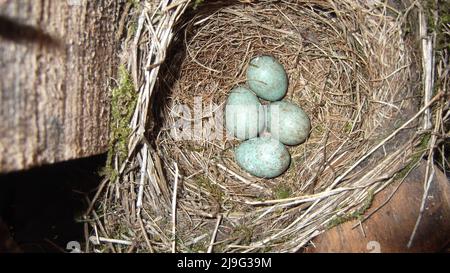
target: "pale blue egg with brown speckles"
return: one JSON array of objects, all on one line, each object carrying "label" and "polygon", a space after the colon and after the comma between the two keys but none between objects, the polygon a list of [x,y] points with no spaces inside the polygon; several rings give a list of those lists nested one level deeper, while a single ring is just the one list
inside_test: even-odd
[{"label": "pale blue egg with brown speckles", "polygon": [[284,145],[277,140],[270,137],[258,137],[246,141],[240,144],[235,150],[235,157],[236,161],[240,167],[252,175],[263,178],[273,178],[278,176],[285,172],[289,167],[291,159],[289,152]]},{"label": "pale blue egg with brown speckles", "polygon": [[272,101],[277,101],[283,98],[287,92],[288,82],[288,78],[285,70],[281,64],[272,56],[259,56],[252,59],[249,64],[247,71],[247,83],[251,90],[259,97],[265,100]]},{"label": "pale blue egg with brown speckles", "polygon": [[238,86],[232,90],[227,100],[225,111],[225,122],[228,133],[241,140],[244,140],[255,137],[264,129],[265,123],[265,113],[259,100],[253,92],[244,86]]},{"label": "pale blue egg with brown speckles", "polygon": [[309,118],[305,111],[298,106],[290,102],[282,101],[270,103],[267,109],[267,129],[271,134],[275,138],[284,144],[289,145],[297,145],[304,142],[309,135],[311,127],[310,119]]}]

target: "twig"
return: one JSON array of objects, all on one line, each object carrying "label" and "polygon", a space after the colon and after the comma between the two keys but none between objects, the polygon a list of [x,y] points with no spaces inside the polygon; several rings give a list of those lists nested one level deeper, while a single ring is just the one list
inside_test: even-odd
[{"label": "twig", "polygon": [[90,248],[89,239],[89,227],[87,222],[85,222],[83,226],[84,226],[84,232],[85,238],[84,236],[85,242],[85,253],[88,253]]},{"label": "twig", "polygon": [[113,239],[102,237],[90,236],[89,239],[94,245],[98,245],[102,243],[103,242],[117,244],[126,245],[131,246],[133,242],[124,240],[117,239]]},{"label": "twig", "polygon": [[385,175],[371,180],[367,183],[361,186],[336,188],[332,190],[327,190],[316,194],[280,199],[261,201],[246,201],[245,204],[252,205],[270,205],[282,203],[286,203],[285,205],[292,205],[301,203],[310,202],[337,194],[342,192],[355,190],[365,188],[369,185],[382,181],[389,179],[391,175]]},{"label": "twig", "polygon": [[218,229],[220,225],[220,223],[222,219],[222,214],[220,214],[217,216],[217,220],[214,231],[212,235],[210,243],[208,248],[207,253],[212,253],[213,248],[215,240],[217,236]]},{"label": "twig", "polygon": [[246,184],[250,186],[258,189],[267,192],[268,190],[261,186],[251,182],[247,180],[241,176],[237,174],[228,168],[219,163],[219,164],[216,165],[223,170],[231,174],[237,178],[237,179]]},{"label": "twig", "polygon": [[151,253],[154,253],[154,250],[151,244],[147,235],[147,233],[144,227],[142,219],[140,213],[138,216],[138,220],[142,233],[147,245],[148,246]]},{"label": "twig", "polygon": [[[424,104],[427,104],[431,99],[434,86],[434,71],[435,65],[434,60],[433,39],[427,33],[428,30],[426,17],[423,11],[423,8],[420,8],[419,16],[420,28],[420,34],[422,41],[422,63],[424,74]],[[424,115],[424,119],[423,130],[428,130],[432,127],[431,114],[431,110],[426,108]]]},{"label": "twig", "polygon": [[173,192],[172,205],[172,232],[173,236],[172,247],[172,253],[176,253],[176,218],[177,196],[178,182],[179,172],[177,163],[174,163],[175,171],[175,179]]},{"label": "twig", "polygon": [[434,171],[434,166],[432,166],[432,171],[431,175],[425,177],[426,181],[426,187],[424,190],[423,198],[422,199],[418,217],[415,224],[414,228],[407,245],[407,248],[411,248],[413,241],[422,218],[425,207],[430,186],[431,186],[431,182],[433,181],[435,170]]},{"label": "twig", "polygon": [[365,239],[367,237],[363,226],[361,221],[358,221],[358,226],[359,226],[363,236]]},{"label": "twig", "polygon": [[250,205],[258,206],[267,205],[271,205],[283,203],[296,202],[310,202],[319,199],[337,194],[342,192],[357,189],[355,188],[337,188],[339,189],[335,189],[327,191],[322,192],[317,194],[295,197],[280,199],[261,201],[246,201],[245,204]]},{"label": "twig", "polygon": [[95,204],[101,193],[102,193],[105,186],[109,180],[110,179],[107,178],[103,179],[95,195],[91,201],[89,202],[89,206],[85,213],[86,216],[89,215],[93,208]]},{"label": "twig", "polygon": [[145,179],[147,177],[146,172],[147,174],[147,167],[148,151],[148,147],[145,143],[142,152],[143,161],[141,167],[141,173],[139,186],[137,199],[136,204],[137,210],[137,214],[140,214],[140,210],[142,206],[142,202],[144,189]]}]

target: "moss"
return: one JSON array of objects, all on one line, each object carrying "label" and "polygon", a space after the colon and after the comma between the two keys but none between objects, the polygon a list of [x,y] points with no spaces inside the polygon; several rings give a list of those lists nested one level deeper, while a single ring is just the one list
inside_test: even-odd
[{"label": "moss", "polygon": [[138,26],[138,24],[137,20],[133,20],[128,27],[128,29],[127,33],[128,37],[134,37],[135,33],[136,34]]},{"label": "moss", "polygon": [[399,128],[403,125],[405,121],[401,119],[396,119],[398,120],[395,120],[393,125],[393,129],[395,129],[395,130]]},{"label": "moss", "polygon": [[206,253],[207,251],[207,247],[206,247],[204,242],[200,242],[190,245],[187,249],[189,254],[190,253]]},{"label": "moss", "polygon": [[[134,37],[137,31],[138,25],[139,16],[133,16],[128,26],[128,37]],[[128,0],[131,5],[131,9],[137,10],[138,14],[141,10],[140,0]]]},{"label": "moss", "polygon": [[345,124],[344,128],[344,132],[347,133],[351,133],[353,125],[351,121],[347,121]]},{"label": "moss", "polygon": [[136,105],[137,96],[131,76],[125,66],[121,65],[118,71],[118,86],[112,89],[111,102],[111,116],[110,137],[109,148],[106,165],[101,172],[101,174],[107,177],[112,181],[116,179],[118,174],[114,167],[114,163],[113,161],[116,154],[118,157],[118,164],[121,165],[128,155],[128,140],[131,130],[129,127],[129,123]]},{"label": "moss", "polygon": [[129,237],[131,238],[135,237],[135,235],[131,229],[127,226],[124,224],[120,224],[119,227],[118,226],[113,234],[113,237],[116,238],[123,238],[123,236]]},{"label": "moss", "polygon": [[188,143],[185,147],[187,150],[194,152],[202,152],[206,149],[205,148],[204,146],[201,146],[193,144]]},{"label": "moss", "polygon": [[366,199],[364,201],[362,206],[351,213],[348,213],[342,216],[337,216],[332,219],[327,225],[327,229],[330,229],[343,223],[353,220],[361,220],[363,216],[372,205],[374,197],[374,193],[372,190],[368,191]]},{"label": "moss", "polygon": [[201,175],[196,177],[195,181],[197,185],[203,188],[211,194],[214,199],[219,203],[217,204],[222,204],[223,198],[223,193],[221,189],[218,185],[213,183],[206,177]]},{"label": "moss", "polygon": [[125,5],[121,17],[116,34],[116,41],[120,41],[124,35],[126,36],[125,43],[127,45],[129,45],[129,41],[135,36],[138,24],[138,20],[139,16],[138,15],[141,9],[140,0],[128,0]]},{"label": "moss", "polygon": [[[446,0],[426,0],[424,5],[425,13],[427,17],[428,28],[429,32],[436,32],[436,38],[435,51],[450,50],[450,37],[445,32],[445,25],[450,24],[450,2]],[[437,13],[437,19],[435,17]]]},{"label": "moss", "polygon": [[129,1],[126,1],[132,5],[132,8],[138,8],[140,5],[140,0],[128,0]]},{"label": "moss", "polygon": [[274,197],[277,199],[283,199],[291,197],[292,193],[292,189],[288,186],[283,184],[279,184],[274,190]]},{"label": "moss", "polygon": [[249,245],[252,241],[253,233],[253,229],[243,225],[238,225],[233,231],[231,235],[233,237],[235,237],[241,239],[240,244],[245,245]]},{"label": "moss", "polygon": [[262,248],[261,252],[264,253],[268,253],[272,252],[273,247],[271,246],[267,246],[263,248]]},{"label": "moss", "polygon": [[178,234],[176,234],[174,239],[173,237],[171,241],[175,241],[176,245],[180,245],[184,244],[184,241],[180,238]]},{"label": "moss", "polygon": [[423,152],[428,149],[428,144],[431,137],[431,134],[424,134],[421,138],[420,142],[413,153],[412,154],[408,164],[395,175],[394,180],[396,180],[403,179],[411,170],[422,157]]},{"label": "moss", "polygon": [[205,0],[194,0],[193,3],[193,10],[197,10],[197,8],[205,2]]},{"label": "moss", "polygon": [[319,124],[320,125],[318,125],[314,128],[317,134],[319,134],[319,135],[323,133],[324,131],[324,130],[323,126]]},{"label": "moss", "polygon": [[429,134],[424,134],[421,138],[419,145],[418,143],[418,148],[419,150],[423,150],[428,148],[428,144],[431,138],[431,134],[427,133]]}]

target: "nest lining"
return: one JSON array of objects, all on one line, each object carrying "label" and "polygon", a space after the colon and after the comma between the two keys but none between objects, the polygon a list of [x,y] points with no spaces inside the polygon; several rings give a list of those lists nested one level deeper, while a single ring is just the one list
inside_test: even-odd
[{"label": "nest lining", "polygon": [[[105,196],[105,232],[121,237],[146,239],[134,246],[141,250],[163,252],[174,250],[184,252],[213,250],[218,252],[297,251],[308,244],[311,239],[324,230],[338,217],[362,207],[377,192],[393,181],[394,173],[406,164],[416,139],[408,134],[395,149],[373,152],[372,148],[409,117],[401,114],[406,109],[411,109],[412,92],[408,89],[411,71],[411,55],[403,40],[400,12],[388,17],[393,10],[385,5],[364,4],[354,0],[345,0],[338,3],[323,1],[260,1],[253,3],[208,3],[196,10],[177,9],[179,21],[173,27],[174,39],[167,48],[165,62],[161,65],[157,79],[141,76],[139,81],[155,83],[151,113],[152,126],[147,130],[146,151],[135,158],[136,165],[142,167],[127,172],[121,182],[112,185]],[[243,172],[234,161],[232,149],[239,143],[235,140],[203,138],[223,131],[213,132],[217,121],[214,117],[223,107],[229,91],[238,84],[245,84],[246,67],[251,57],[268,53],[275,57],[285,66],[289,79],[288,93],[284,99],[300,105],[308,114],[311,119],[312,128],[310,136],[304,144],[288,148],[292,157],[292,164],[286,173],[275,179],[258,179]],[[202,116],[203,132],[196,132],[198,140],[174,140],[174,125],[180,117],[174,108],[182,103],[192,109],[197,106],[194,97],[200,97],[203,109],[209,110]],[[173,238],[174,224],[169,218],[173,213],[171,196],[177,184],[175,244]],[[125,227],[126,232],[118,232],[118,226]]]}]

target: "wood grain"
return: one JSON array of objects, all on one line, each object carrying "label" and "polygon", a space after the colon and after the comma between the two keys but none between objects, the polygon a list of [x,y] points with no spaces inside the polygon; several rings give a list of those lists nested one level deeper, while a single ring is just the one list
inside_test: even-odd
[{"label": "wood grain", "polygon": [[120,17],[120,9],[124,1],[109,0],[97,1],[80,0],[80,5],[69,5],[77,1],[21,0],[19,1],[0,1],[0,169],[0,173],[26,169],[34,166],[98,154],[107,151],[110,109],[109,102],[109,84],[117,69],[117,60],[118,42],[114,37]]}]

